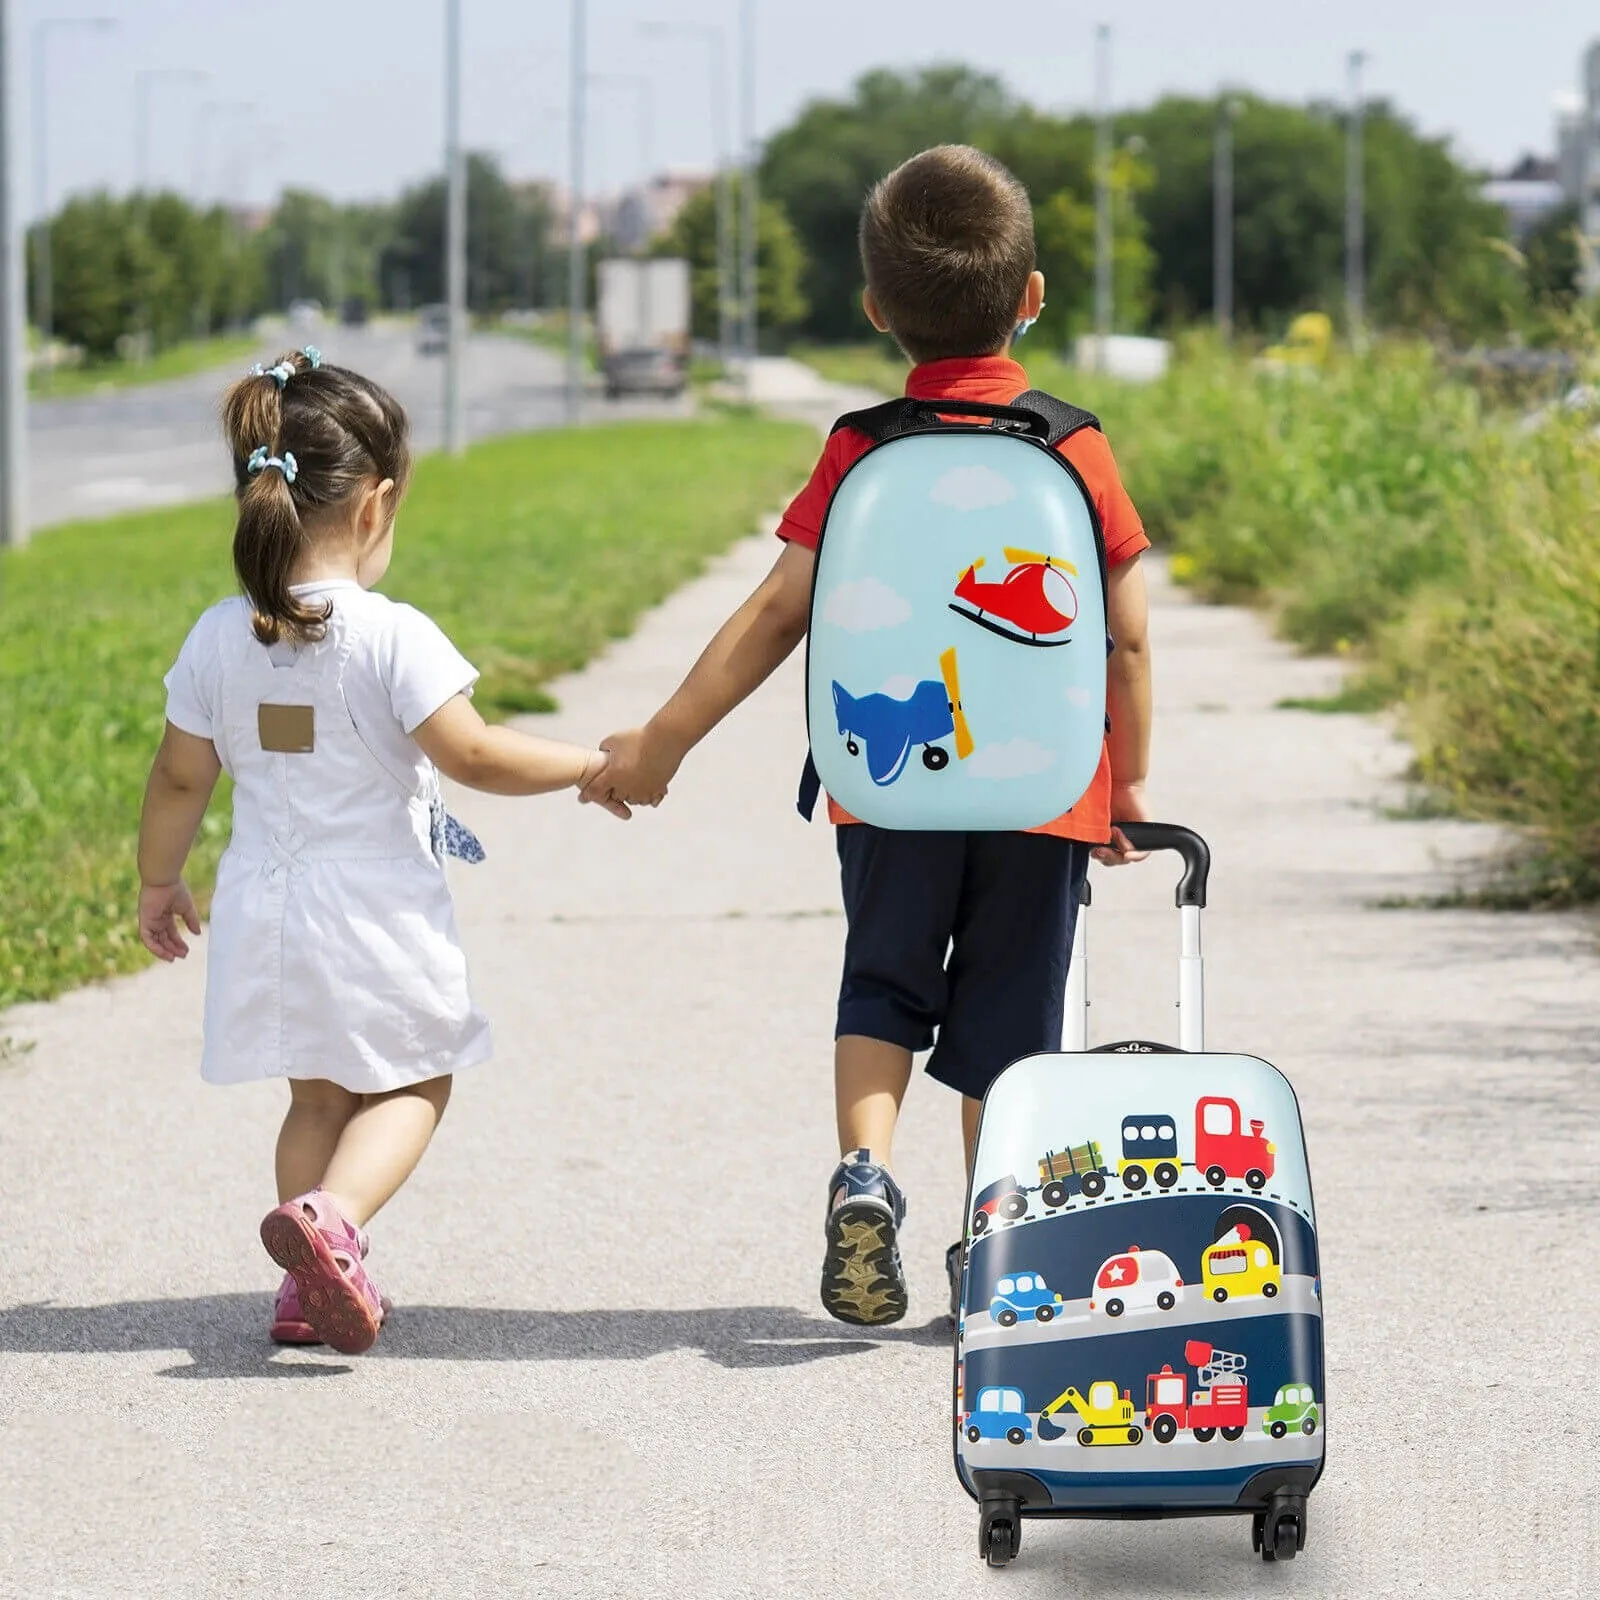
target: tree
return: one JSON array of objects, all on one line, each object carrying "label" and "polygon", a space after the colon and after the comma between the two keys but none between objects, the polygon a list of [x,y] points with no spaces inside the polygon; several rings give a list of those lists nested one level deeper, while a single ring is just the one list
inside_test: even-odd
[{"label": "tree", "polygon": [[1570,308],[1579,292],[1581,264],[1578,208],[1575,202],[1567,202],[1549,212],[1532,226],[1523,243],[1524,272],[1530,296],[1536,303],[1560,309]]},{"label": "tree", "polygon": [[[809,309],[803,287],[806,263],[801,243],[781,204],[765,197],[759,203],[757,223],[757,305],[759,333],[781,337],[800,324]],[[697,339],[714,340],[719,336],[718,284],[715,188],[710,185],[688,198],[669,229],[651,245],[652,255],[682,256],[690,262],[692,332]],[[744,204],[744,187],[735,177],[731,207],[736,226]]]},{"label": "tree", "polygon": [[100,193],[72,200],[49,222],[52,272],[52,324],[55,335],[83,349],[89,360],[109,360],[117,354],[118,341],[137,327],[141,309],[161,301],[171,270],[138,224],[129,204]]},{"label": "tree", "polygon": [[[1470,335],[1502,326],[1516,308],[1519,288],[1504,252],[1505,222],[1498,210],[1481,199],[1475,176],[1456,162],[1444,140],[1427,140],[1390,108],[1378,104],[1366,114],[1364,207],[1369,315],[1374,322]],[[1328,107],[1301,108],[1232,95],[1242,103],[1233,127],[1235,218],[1235,315],[1241,322],[1277,327],[1300,309],[1337,309],[1343,302],[1346,128],[1341,114]],[[1154,181],[1142,204],[1156,261],[1154,295],[1163,319],[1178,322],[1213,311],[1214,159],[1218,101],[1168,96],[1149,110],[1119,119],[1118,128],[1143,136]]]},{"label": "tree", "polygon": [[861,338],[865,328],[860,307],[861,276],[857,246],[857,227],[862,202],[870,186],[896,165],[931,144],[966,142],[984,145],[1016,106],[1001,80],[957,66],[943,66],[902,75],[885,69],[869,73],[857,81],[850,101],[814,100],[767,144],[760,175],[761,193],[778,202],[792,223],[807,265],[802,287],[811,307],[804,326],[809,337],[827,340]]},{"label": "tree", "polygon": [[[527,192],[513,193],[492,156],[474,153],[467,157],[467,302],[473,313],[489,313],[510,309],[529,280],[530,264],[540,253],[549,215],[542,199]],[[445,300],[445,182],[440,178],[405,192],[396,209],[394,234],[382,251],[379,270],[385,303],[405,306]]]}]

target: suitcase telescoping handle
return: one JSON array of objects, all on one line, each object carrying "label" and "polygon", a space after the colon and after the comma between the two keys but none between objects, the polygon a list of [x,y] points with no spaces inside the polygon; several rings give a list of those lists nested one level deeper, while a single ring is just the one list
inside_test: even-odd
[{"label": "suitcase telescoping handle", "polygon": [[[1129,843],[1139,851],[1175,851],[1183,858],[1184,872],[1175,894],[1181,925],[1181,946],[1179,968],[1179,1047],[1186,1051],[1201,1051],[1204,1047],[1203,963],[1201,950],[1200,913],[1206,903],[1210,853],[1205,841],[1191,829],[1170,823],[1118,823]],[[1091,894],[1086,880],[1077,914],[1073,949],[1069,973],[1062,1049],[1081,1052],[1088,1049],[1088,1005],[1087,910]]]}]

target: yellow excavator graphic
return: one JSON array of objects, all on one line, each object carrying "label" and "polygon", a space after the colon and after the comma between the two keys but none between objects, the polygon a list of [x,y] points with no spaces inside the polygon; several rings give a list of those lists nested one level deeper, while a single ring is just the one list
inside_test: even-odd
[{"label": "yellow excavator graphic", "polygon": [[1069,1405],[1084,1424],[1077,1430],[1077,1441],[1082,1446],[1117,1445],[1138,1445],[1144,1436],[1143,1428],[1134,1423],[1134,1407],[1126,1391],[1120,1394],[1111,1379],[1091,1383],[1087,1399],[1074,1387],[1070,1387],[1040,1411],[1036,1431],[1042,1441],[1062,1438],[1067,1430],[1054,1421],[1055,1414]]}]

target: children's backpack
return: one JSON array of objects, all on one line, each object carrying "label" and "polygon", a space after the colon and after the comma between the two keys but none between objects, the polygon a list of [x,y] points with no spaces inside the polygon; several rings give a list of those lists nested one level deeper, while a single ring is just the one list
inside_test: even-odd
[{"label": "children's backpack", "polygon": [[[866,435],[872,446],[844,473],[830,500],[817,549],[807,655],[807,719],[811,755],[801,789],[800,811],[809,818],[819,786],[860,821],[895,830],[1025,830],[1059,818],[1084,795],[1098,769],[1106,723],[1106,571],[1103,538],[1094,502],[1078,472],[1055,447],[1097,418],[1037,390],[1006,406],[903,398],[842,417],[835,425]],[[946,423],[940,414],[987,419]]]}]

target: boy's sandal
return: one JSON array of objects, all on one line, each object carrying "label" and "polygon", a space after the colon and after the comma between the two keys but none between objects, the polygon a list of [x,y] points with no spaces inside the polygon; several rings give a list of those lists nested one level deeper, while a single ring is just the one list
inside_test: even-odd
[{"label": "boy's sandal", "polygon": [[279,1205],[264,1218],[260,1230],[263,1244],[274,1260],[288,1272],[295,1285],[304,1322],[318,1339],[343,1354],[359,1354],[372,1347],[388,1307],[362,1265],[366,1237],[343,1217],[319,1189]]}]

